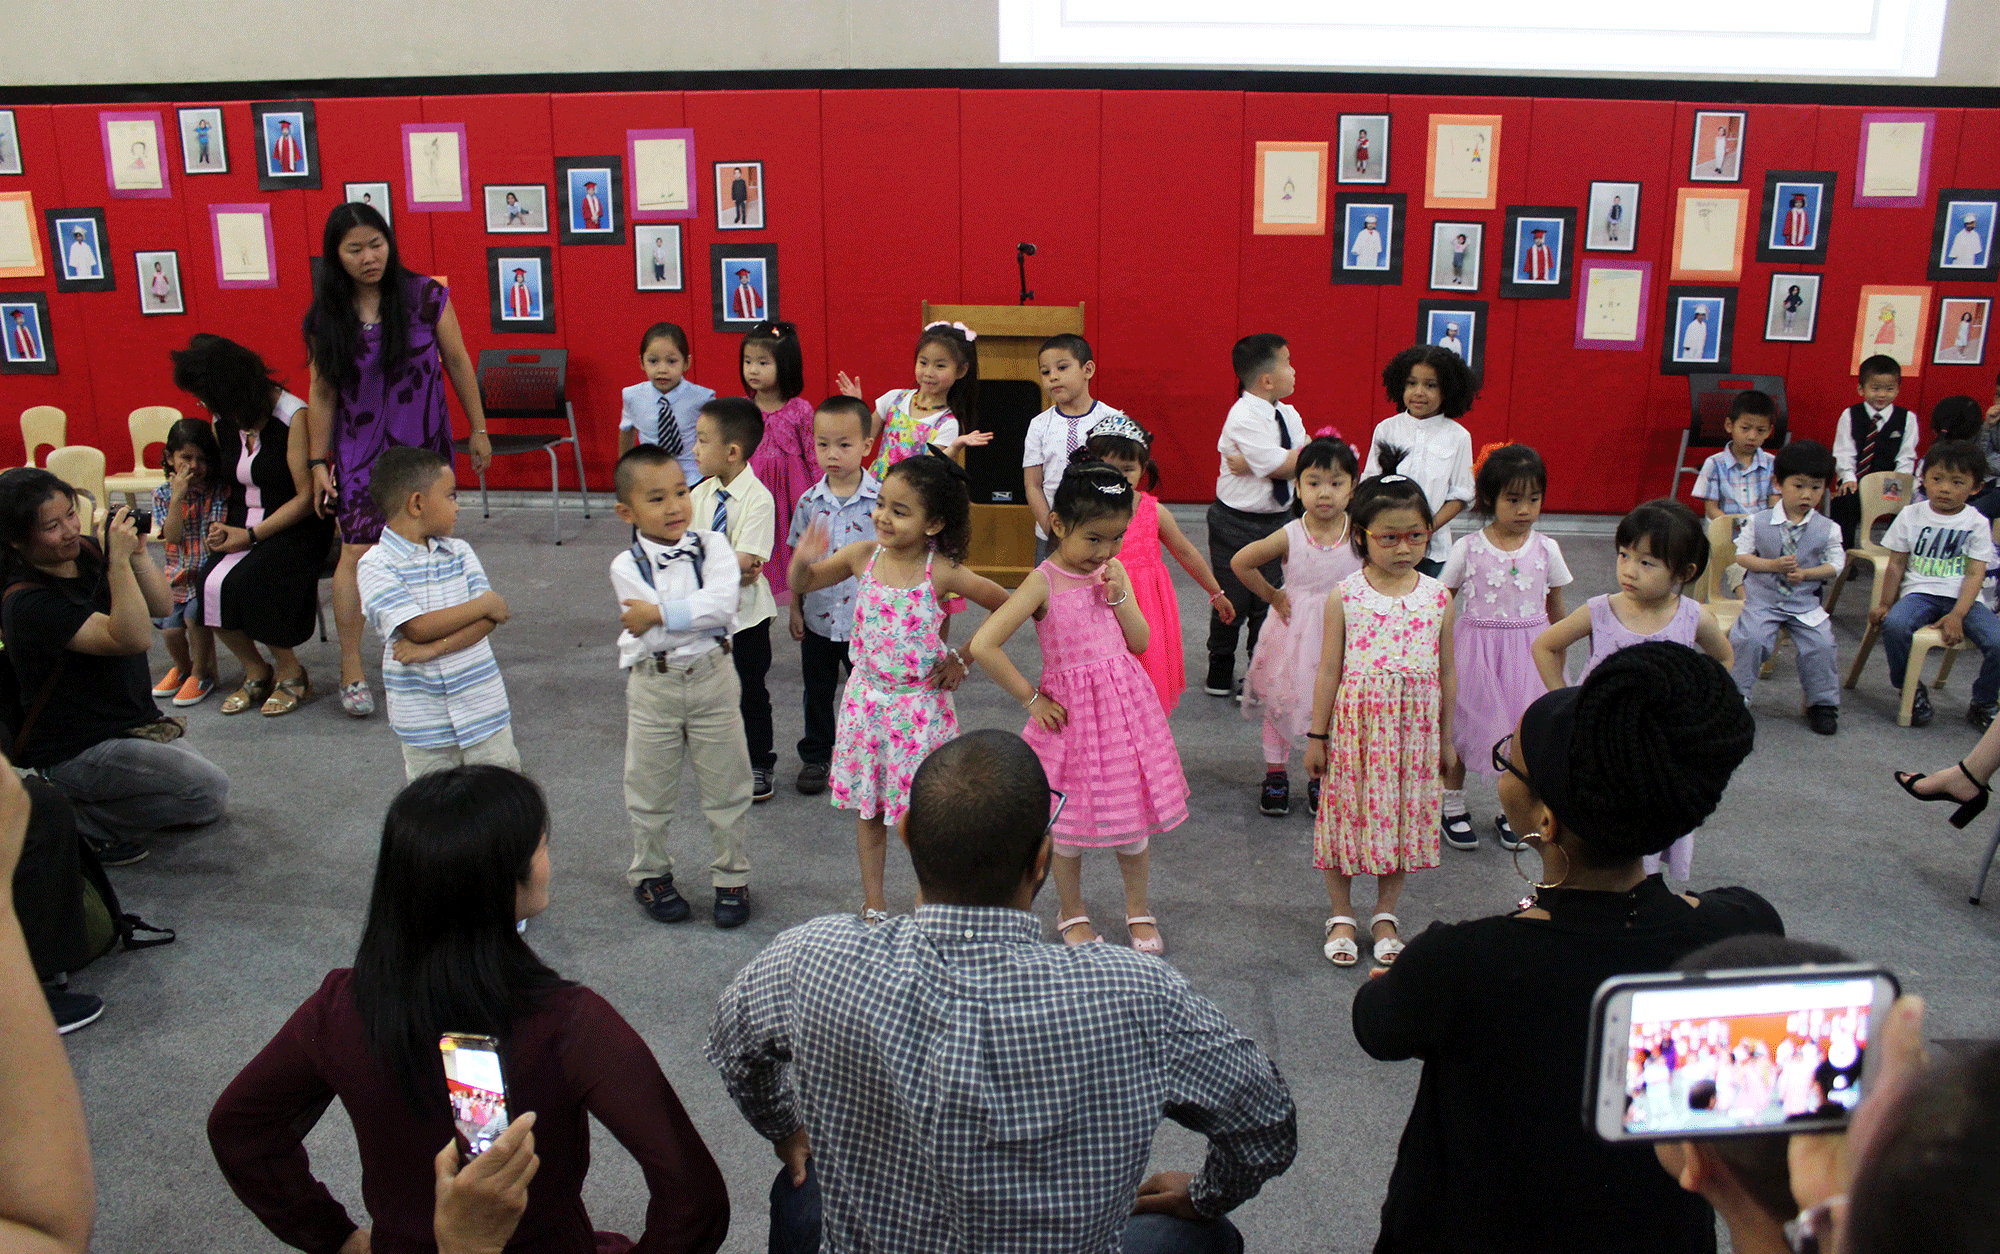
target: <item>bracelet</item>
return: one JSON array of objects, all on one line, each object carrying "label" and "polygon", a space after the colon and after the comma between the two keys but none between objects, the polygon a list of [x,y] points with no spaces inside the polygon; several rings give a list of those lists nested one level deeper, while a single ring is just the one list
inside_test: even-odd
[{"label": "bracelet", "polygon": [[250,544],[254,545],[259,541],[253,524],[247,528],[247,533]]},{"label": "bracelet", "polygon": [[331,465],[328,458],[320,457],[318,458],[309,458],[308,463],[309,470],[314,467]]},{"label": "bracelet", "polygon": [[1024,704],[1024,708],[1031,709],[1033,704],[1038,700],[1044,698],[1038,687]]},{"label": "bracelet", "polygon": [[1305,734],[1308,739],[1317,740],[1323,742],[1330,742],[1330,735],[1322,733],[1314,733],[1309,731]]},{"label": "bracelet", "polygon": [[1212,605],[1217,599],[1227,599],[1227,594],[1225,590],[1218,589],[1215,593],[1211,594],[1208,598]]},{"label": "bracelet", "polygon": [[964,669],[969,670],[969,665],[957,649],[946,644],[943,653]]},{"label": "bracelet", "polygon": [[1109,601],[1105,602],[1106,606],[1114,608],[1123,604],[1130,596],[1130,587],[1128,586],[1124,595],[1116,601]]}]

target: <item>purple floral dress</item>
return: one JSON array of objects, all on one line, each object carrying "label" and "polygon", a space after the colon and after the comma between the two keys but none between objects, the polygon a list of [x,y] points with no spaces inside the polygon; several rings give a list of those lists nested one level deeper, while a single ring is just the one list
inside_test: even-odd
[{"label": "purple floral dress", "polygon": [[411,275],[404,297],[409,314],[409,354],[395,379],[385,377],[382,326],[363,326],[357,382],[340,390],[334,422],[333,465],[338,491],[337,514],[342,540],[350,544],[374,544],[386,522],[369,495],[370,474],[374,460],[389,446],[429,447],[450,462],[453,454],[445,393],[447,382],[437,346],[436,329],[448,299],[445,289],[430,277]]},{"label": "purple floral dress", "polygon": [[884,585],[873,576],[878,546],[858,582],[853,633],[850,640],[852,668],[838,715],[830,778],[832,805],[895,825],[907,809],[911,779],[929,752],[959,734],[952,694],[932,686],[928,677],[945,650],[938,633],[943,616],[931,582],[931,559],[927,558],[922,579],[907,589]]}]

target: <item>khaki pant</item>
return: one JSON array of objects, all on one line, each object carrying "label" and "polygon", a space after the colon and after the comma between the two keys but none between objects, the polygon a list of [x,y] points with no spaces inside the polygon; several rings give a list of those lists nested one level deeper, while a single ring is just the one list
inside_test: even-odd
[{"label": "khaki pant", "polygon": [[521,764],[509,726],[472,746],[417,747],[404,743],[402,749],[406,770],[406,780],[413,781],[423,775],[463,765],[497,765],[519,772]]},{"label": "khaki pant", "polygon": [[744,837],[745,818],[751,806],[752,780],[746,737],[739,708],[740,683],[728,653],[718,648],[689,664],[670,663],[661,674],[649,658],[628,670],[628,727],[624,780],[625,798],[633,829],[634,857],[627,874],[629,885],[673,873],[674,861],[668,850],[669,831],[677,805],[684,761],[692,766],[712,841],[711,880],[716,888],[746,886],[749,868]]}]

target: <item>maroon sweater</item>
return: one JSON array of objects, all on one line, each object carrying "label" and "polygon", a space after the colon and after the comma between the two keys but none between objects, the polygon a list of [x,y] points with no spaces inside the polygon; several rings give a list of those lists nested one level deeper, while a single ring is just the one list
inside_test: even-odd
[{"label": "maroon sweater", "polygon": [[[319,989],[223,1092],[208,1120],[209,1141],[224,1175],[239,1198],[281,1241],[310,1254],[333,1254],[358,1225],[313,1175],[303,1141],[334,1096],[341,1100],[353,1123],[363,1167],[362,1196],[371,1219],[373,1254],[429,1254],[433,1251],[434,1157],[455,1132],[443,1102],[433,1113],[415,1114],[388,1071],[366,1047],[348,969],[330,971]],[[590,1254],[598,1247],[580,1194],[589,1165],[589,1116],[596,1116],[643,1168],[650,1194],[639,1254],[713,1254],[726,1236],[730,1211],[722,1175],[645,1042],[604,999],[584,987],[548,991],[533,1011],[515,1022],[502,1045],[511,1113],[536,1112],[534,1139],[540,1166],[510,1251],[537,1254]]]}]

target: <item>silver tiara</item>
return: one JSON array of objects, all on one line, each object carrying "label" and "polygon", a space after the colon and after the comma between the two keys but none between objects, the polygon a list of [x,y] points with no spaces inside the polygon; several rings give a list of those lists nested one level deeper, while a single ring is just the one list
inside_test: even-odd
[{"label": "silver tiara", "polygon": [[1127,416],[1120,414],[1102,419],[1091,428],[1089,436],[1114,436],[1132,440],[1144,446],[1150,446],[1151,436],[1141,425]]},{"label": "silver tiara", "polygon": [[1121,496],[1129,492],[1129,484],[1122,479],[1115,485],[1107,481],[1093,484],[1096,489],[1101,493],[1108,496]]}]

